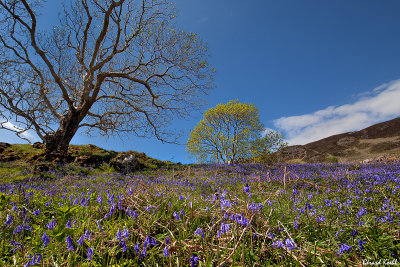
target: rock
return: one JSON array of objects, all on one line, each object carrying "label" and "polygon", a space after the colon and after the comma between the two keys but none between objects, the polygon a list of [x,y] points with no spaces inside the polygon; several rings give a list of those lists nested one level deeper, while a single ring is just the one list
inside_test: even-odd
[{"label": "rock", "polygon": [[336,143],[337,145],[342,146],[348,146],[356,142],[358,140],[355,137],[351,136],[345,136],[347,137],[343,137],[339,139]]},{"label": "rock", "polygon": [[113,166],[116,170],[124,173],[128,173],[133,172],[139,169],[139,166],[138,161],[133,153],[127,152],[120,152],[122,153],[118,153],[118,155],[110,161],[111,166]]},{"label": "rock", "polygon": [[6,149],[12,145],[8,144],[10,143],[0,142],[0,153],[1,153]]},{"label": "rock", "polygon": [[18,160],[21,158],[15,153],[9,153],[6,155],[1,155],[0,158],[0,162],[8,162]]},{"label": "rock", "polygon": [[47,162],[42,162],[40,163],[36,163],[34,166],[34,170],[32,171],[36,174],[40,174],[44,172],[47,172],[53,168],[55,166],[51,163]]},{"label": "rock", "polygon": [[43,143],[39,142],[34,142],[36,143],[32,144],[32,147],[36,149],[41,149],[45,148],[45,145]]},{"label": "rock", "polygon": [[95,165],[99,164],[99,160],[98,157],[89,156],[85,155],[83,155],[75,158],[74,163],[79,164],[77,165],[84,166]]}]

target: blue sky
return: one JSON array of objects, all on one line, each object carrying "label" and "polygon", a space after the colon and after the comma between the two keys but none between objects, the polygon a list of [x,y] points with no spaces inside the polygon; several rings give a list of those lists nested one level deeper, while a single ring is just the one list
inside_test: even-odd
[{"label": "blue sky", "polygon": [[[361,129],[372,124],[400,116],[400,60],[400,1],[396,0],[373,1],[367,0],[352,1],[290,0],[251,0],[247,1],[229,0],[179,0],[175,2],[179,13],[177,20],[178,27],[186,31],[196,32],[209,46],[211,56],[209,60],[216,70],[216,87],[207,97],[207,104],[202,111],[221,103],[225,103],[232,99],[253,103],[259,109],[261,119],[266,127],[284,132],[290,144],[302,144],[334,134]],[[89,137],[79,134],[73,139],[72,144],[82,144],[91,143],[104,148],[120,151],[133,150],[142,152],[159,159],[186,163],[194,160],[188,158],[184,145],[168,145],[152,139],[140,139],[132,137],[112,138]],[[189,133],[201,118],[202,113],[196,113],[190,120],[176,122],[170,127],[186,130],[187,135],[181,139],[182,144],[186,142]],[[48,1],[48,7],[43,13],[43,25],[57,23],[56,16],[59,5],[58,1]],[[0,138],[11,143],[21,142],[3,131]]]}]

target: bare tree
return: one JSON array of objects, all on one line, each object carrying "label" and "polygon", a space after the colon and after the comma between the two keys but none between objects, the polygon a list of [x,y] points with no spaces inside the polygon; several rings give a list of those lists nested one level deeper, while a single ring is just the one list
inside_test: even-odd
[{"label": "bare tree", "polygon": [[[86,127],[86,134],[96,128],[102,136],[118,133],[132,133],[137,136],[154,136],[162,141],[172,141],[171,132],[167,126],[172,118],[188,116],[194,108],[198,107],[203,94],[213,86],[213,69],[207,62],[208,50],[205,44],[195,34],[176,30],[174,22],[175,10],[171,4],[163,0],[72,0],[64,3],[64,11],[60,16],[60,24],[50,30],[38,29],[39,10],[42,4],[37,0],[0,0],[0,111],[2,128],[14,131],[22,138],[27,130],[34,130],[46,145],[46,153],[51,154],[67,155],[69,142],[80,128]],[[16,122],[17,127],[8,127],[9,121]]]}]

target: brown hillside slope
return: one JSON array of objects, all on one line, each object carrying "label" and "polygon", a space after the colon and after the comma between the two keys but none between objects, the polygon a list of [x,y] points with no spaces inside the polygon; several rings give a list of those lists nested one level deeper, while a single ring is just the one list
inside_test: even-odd
[{"label": "brown hillside slope", "polygon": [[354,162],[366,160],[375,159],[384,155],[394,158],[400,156],[400,117],[394,119],[373,125],[362,130],[335,135],[304,145],[289,146],[281,156],[284,161],[312,162],[326,162],[331,160],[335,157],[342,162]]}]

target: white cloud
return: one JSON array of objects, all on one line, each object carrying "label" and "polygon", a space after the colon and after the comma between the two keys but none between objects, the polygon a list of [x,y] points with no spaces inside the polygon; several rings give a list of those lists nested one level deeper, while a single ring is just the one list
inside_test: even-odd
[{"label": "white cloud", "polygon": [[373,124],[394,118],[400,116],[400,80],[395,80],[389,83],[384,84],[376,88],[369,92],[364,93],[360,95],[358,100],[353,103],[340,106],[330,106],[322,110],[319,110],[312,113],[296,116],[282,117],[274,121],[275,127],[284,132],[290,145],[305,144],[314,141],[336,134],[352,131],[360,130]]},{"label": "white cloud", "polygon": [[[3,129],[2,131],[0,127],[1,133],[1,138],[3,142],[9,142],[22,141],[22,139],[18,138],[14,133],[13,135],[10,131]],[[20,135],[21,137],[29,139],[32,143],[33,142],[41,140],[39,138],[33,131],[29,130],[29,131],[22,132]],[[15,132],[24,130],[11,122],[6,122],[2,121],[2,127],[11,130]]]}]

